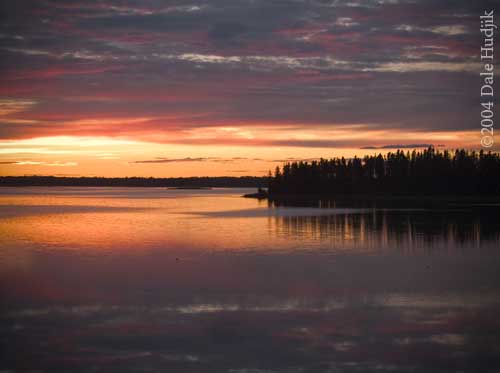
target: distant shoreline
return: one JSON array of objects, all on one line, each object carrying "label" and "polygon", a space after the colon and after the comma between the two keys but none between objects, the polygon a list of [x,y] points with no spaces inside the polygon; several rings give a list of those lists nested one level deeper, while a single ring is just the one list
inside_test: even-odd
[{"label": "distant shoreline", "polygon": [[175,189],[204,189],[222,187],[257,188],[266,186],[268,177],[241,176],[243,177],[190,177],[168,178],[154,178],[132,177],[116,178],[94,177],[67,177],[45,176],[0,176],[0,187],[61,187],[65,186],[72,187],[161,187]]}]

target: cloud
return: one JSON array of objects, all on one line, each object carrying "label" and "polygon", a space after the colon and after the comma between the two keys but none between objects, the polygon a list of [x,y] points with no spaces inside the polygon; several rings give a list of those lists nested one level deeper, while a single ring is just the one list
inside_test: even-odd
[{"label": "cloud", "polygon": [[[176,159],[159,157],[151,160],[144,160],[129,162],[132,163],[167,163],[190,162],[214,162],[227,163],[234,162],[236,159],[227,159],[216,157],[199,157],[191,158],[193,157],[179,158]],[[236,158],[239,159],[241,158]]]},{"label": "cloud", "polygon": [[9,115],[25,111],[37,104],[37,101],[33,100],[19,99],[5,98],[7,99],[0,99],[0,117]]},{"label": "cloud", "polygon": [[186,162],[203,162],[208,160],[208,158],[201,158],[203,157],[195,158],[187,157],[185,158],[172,159],[166,158],[160,158],[149,160],[134,161],[129,163],[167,163]]},{"label": "cloud", "polygon": [[431,33],[449,36],[461,35],[469,33],[467,27],[463,25],[446,25],[429,27],[427,28],[403,24],[396,27],[395,29],[399,31],[404,31],[410,33],[417,31],[429,32]]},{"label": "cloud", "polygon": [[389,144],[391,145],[375,146],[366,146],[359,148],[362,149],[404,149],[421,148],[426,148],[435,146],[432,144]]},{"label": "cloud", "polygon": [[364,68],[361,70],[366,71],[391,72],[401,73],[410,72],[440,72],[438,71],[447,72],[467,72],[471,73],[479,71],[480,65],[477,63],[436,62],[428,61],[421,61],[417,62],[407,62],[385,63],[377,66]]},{"label": "cloud", "polygon": [[66,162],[56,161],[52,162],[40,161],[25,160],[21,161],[12,161],[0,162],[0,164],[8,164],[22,166],[38,166],[59,167],[73,167],[78,165],[78,163],[76,162]]},{"label": "cloud", "polygon": [[275,159],[267,161],[269,162],[277,162],[281,163],[298,162],[307,162],[316,161],[320,159],[321,158],[303,158],[287,157],[289,158],[281,159]]},{"label": "cloud", "polygon": [[41,165],[45,164],[45,162],[39,161],[19,161],[14,164],[19,165]]},{"label": "cloud", "polygon": [[433,33],[439,34],[450,35],[450,36],[457,35],[467,34],[468,32],[467,28],[463,25],[447,25],[443,26],[437,26],[430,29]]},{"label": "cloud", "polygon": [[55,167],[73,167],[78,165],[78,163],[76,162],[63,162],[58,161],[54,162],[47,162],[43,163],[44,166]]},{"label": "cloud", "polygon": [[[14,2],[2,5],[5,22],[0,37],[2,56],[0,79],[9,83],[0,86],[0,139],[22,139],[60,135],[75,136],[108,136],[164,143],[310,147],[361,146],[356,140],[346,141],[324,136],[318,139],[288,139],[289,133],[254,132],[252,127],[323,127],[326,132],[347,124],[364,125],[371,129],[438,131],[473,131],[476,118],[477,94],[469,88],[474,86],[479,67],[476,62],[477,43],[471,31],[476,27],[478,5],[468,1],[457,1],[451,9],[444,1],[326,1],[236,0],[205,0],[188,3],[176,0],[167,3],[155,1],[136,2],[107,0],[99,2],[34,0],[31,7],[14,6]],[[244,127],[247,131],[232,135],[191,138],[188,134],[197,130],[199,135],[214,127]],[[136,162],[165,163],[177,160],[140,160]]]},{"label": "cloud", "polygon": [[212,26],[208,33],[209,37],[210,37],[216,40],[230,40],[235,38],[243,34],[248,31],[248,28],[244,25],[240,23],[236,22],[219,22]]}]

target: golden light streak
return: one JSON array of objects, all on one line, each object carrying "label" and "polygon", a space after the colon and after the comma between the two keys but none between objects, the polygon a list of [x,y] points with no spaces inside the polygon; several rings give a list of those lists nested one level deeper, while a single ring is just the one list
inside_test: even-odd
[{"label": "golden light streak", "polygon": [[[83,176],[88,175],[122,177],[126,176],[163,177],[188,176],[224,176],[265,175],[268,171],[287,160],[361,156],[377,153],[385,153],[392,149],[384,148],[391,144],[433,144],[441,149],[462,147],[477,148],[478,138],[476,131],[439,131],[427,132],[381,129],[372,129],[367,125],[343,125],[335,128],[320,126],[256,126],[227,126],[193,129],[177,133],[174,142],[159,134],[155,138],[163,143],[125,138],[61,136],[44,137],[29,139],[0,141],[0,175],[51,174],[50,168],[57,167],[71,168],[72,173]],[[142,161],[164,159],[169,161],[142,162]]]}]

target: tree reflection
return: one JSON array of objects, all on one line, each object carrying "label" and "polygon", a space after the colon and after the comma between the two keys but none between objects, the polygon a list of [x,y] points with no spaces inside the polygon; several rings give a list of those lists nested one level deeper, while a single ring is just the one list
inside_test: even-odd
[{"label": "tree reflection", "polygon": [[463,248],[476,248],[495,247],[500,241],[500,225],[495,222],[493,212],[486,209],[479,211],[459,211],[451,212],[407,210],[373,209],[372,213],[353,213],[329,215],[307,216],[275,216],[273,222],[275,226],[274,231],[279,235],[306,237],[324,242],[328,242],[331,248],[363,248],[371,250],[390,250],[394,249],[407,252],[417,251],[452,250]]}]

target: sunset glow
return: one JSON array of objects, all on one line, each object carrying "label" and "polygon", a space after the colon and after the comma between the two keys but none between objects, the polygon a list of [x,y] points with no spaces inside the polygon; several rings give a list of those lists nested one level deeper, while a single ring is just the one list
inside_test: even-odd
[{"label": "sunset glow", "polygon": [[0,32],[0,47],[2,55],[0,98],[0,175],[141,176],[220,176],[263,175],[285,160],[340,156],[353,157],[396,148],[413,149],[431,145],[441,148],[479,148],[477,80],[476,4],[462,1],[452,9],[437,2],[378,1],[375,7],[372,1],[332,2],[204,1],[176,4],[150,0],[140,2],[116,1],[84,2],[34,1],[23,7],[8,3],[2,5],[4,17]]}]

